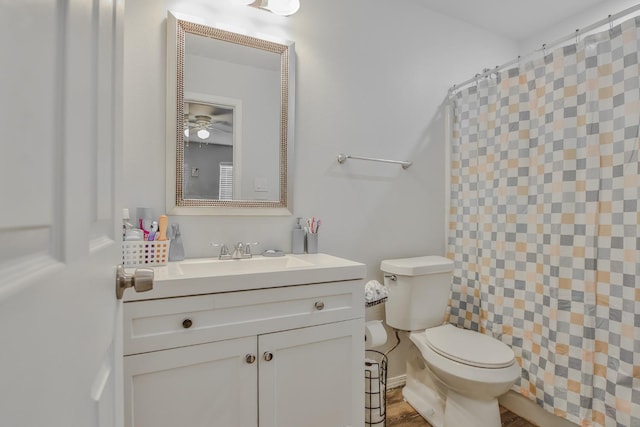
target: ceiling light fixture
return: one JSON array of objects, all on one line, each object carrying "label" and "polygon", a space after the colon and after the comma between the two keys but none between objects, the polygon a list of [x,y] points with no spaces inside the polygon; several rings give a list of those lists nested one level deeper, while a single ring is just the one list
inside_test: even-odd
[{"label": "ceiling light fixture", "polygon": [[203,140],[209,138],[210,134],[211,133],[207,130],[205,129],[201,129],[197,131],[197,134],[198,138],[203,139]]},{"label": "ceiling light fixture", "polygon": [[265,10],[267,10],[277,15],[284,16],[288,16],[292,15],[298,11],[300,7],[300,0],[257,0],[247,3],[248,0],[237,0],[254,7],[256,7]]}]

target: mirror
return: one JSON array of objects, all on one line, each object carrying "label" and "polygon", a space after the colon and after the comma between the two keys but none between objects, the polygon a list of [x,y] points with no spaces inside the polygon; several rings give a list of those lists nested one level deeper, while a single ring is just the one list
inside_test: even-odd
[{"label": "mirror", "polygon": [[167,28],[167,213],[174,215],[289,215],[291,211],[291,192],[287,184],[292,155],[293,119],[293,43],[264,36],[207,24],[196,18],[168,12]]}]

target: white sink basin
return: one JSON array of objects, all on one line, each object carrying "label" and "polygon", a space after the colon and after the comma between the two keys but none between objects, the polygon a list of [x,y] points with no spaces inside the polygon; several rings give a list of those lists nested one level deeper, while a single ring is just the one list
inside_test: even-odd
[{"label": "white sink basin", "polygon": [[154,267],[154,287],[151,291],[138,293],[134,292],[125,293],[124,302],[128,301],[185,296],[223,292],[229,292],[316,283],[327,283],[348,280],[359,280],[365,278],[366,266],[360,263],[329,255],[321,254],[290,254],[280,257],[266,257],[257,255],[250,259],[234,260],[220,260],[216,258],[187,259],[179,262],[170,262],[164,266]]},{"label": "white sink basin", "polygon": [[207,276],[237,274],[256,274],[297,268],[312,267],[313,263],[286,255],[281,257],[272,257],[254,256],[254,258],[230,260],[208,259],[202,259],[186,260],[178,263],[177,267],[180,268],[185,275],[194,276]]}]

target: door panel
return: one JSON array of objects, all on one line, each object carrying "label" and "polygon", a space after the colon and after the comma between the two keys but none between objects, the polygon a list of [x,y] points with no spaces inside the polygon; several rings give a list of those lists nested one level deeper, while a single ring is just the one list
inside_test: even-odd
[{"label": "door panel", "polygon": [[258,336],[258,354],[260,359],[259,400],[260,427],[292,427],[359,426],[364,424],[364,375],[363,370],[364,346],[362,320],[358,319]]},{"label": "door panel", "polygon": [[159,351],[125,357],[124,367],[125,389],[125,427],[173,427],[178,426],[201,427],[257,427],[257,382],[258,362],[247,363],[245,356],[256,352],[256,336]]},{"label": "door panel", "polygon": [[2,2],[0,18],[0,53],[7,61],[0,84],[0,125],[3,130],[0,164],[0,196],[3,200],[0,229],[0,375],[0,423],[3,427],[76,426],[81,427],[121,425],[121,380],[120,346],[117,337],[121,329],[120,310],[114,291],[115,269],[120,257],[119,224],[115,208],[118,196],[115,170],[119,167],[121,133],[122,41],[123,0],[22,0]]}]

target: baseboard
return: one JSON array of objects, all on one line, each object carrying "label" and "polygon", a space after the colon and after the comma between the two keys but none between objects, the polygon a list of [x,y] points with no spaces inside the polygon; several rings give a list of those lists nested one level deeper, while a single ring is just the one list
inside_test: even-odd
[{"label": "baseboard", "polygon": [[387,380],[387,384],[386,386],[387,390],[396,388],[404,386],[406,382],[406,376],[405,374],[394,377],[388,378]]},{"label": "baseboard", "polygon": [[545,410],[529,399],[514,391],[510,391],[499,398],[499,403],[510,411],[538,426],[551,427],[576,427],[577,425],[563,418],[558,417]]}]

